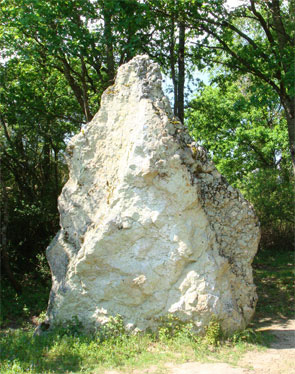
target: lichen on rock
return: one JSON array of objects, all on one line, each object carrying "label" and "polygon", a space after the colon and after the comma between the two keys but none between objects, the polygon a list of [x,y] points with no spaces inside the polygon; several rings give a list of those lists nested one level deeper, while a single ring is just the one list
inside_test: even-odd
[{"label": "lichen on rock", "polygon": [[119,68],[115,84],[104,92],[99,111],[91,122],[77,135],[72,138],[67,149],[69,172],[69,179],[62,191],[59,201],[61,229],[46,251],[52,274],[52,287],[47,314],[50,325],[69,320],[76,315],[88,329],[106,322],[110,316],[120,314],[129,329],[157,328],[160,318],[170,313],[185,321],[192,321],[197,331],[203,331],[213,317],[219,320],[224,331],[232,331],[245,327],[253,315],[257,298],[253,282],[251,264],[258,247],[259,235],[259,225],[251,206],[238,191],[232,188],[216,169],[204,150],[195,144],[179,121],[173,117],[169,102],[161,90],[162,79],[159,67],[146,56],[138,56]]}]

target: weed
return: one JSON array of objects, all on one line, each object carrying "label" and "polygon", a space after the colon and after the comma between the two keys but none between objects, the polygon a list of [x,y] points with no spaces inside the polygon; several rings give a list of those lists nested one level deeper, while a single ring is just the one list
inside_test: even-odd
[{"label": "weed", "polygon": [[221,325],[217,318],[213,317],[210,322],[206,330],[205,341],[210,345],[216,346],[220,345],[221,341],[223,338],[223,334],[222,330]]},{"label": "weed", "polygon": [[229,341],[230,341],[234,344],[243,342],[251,344],[264,344],[265,341],[263,332],[255,331],[255,330],[251,328],[247,328],[247,329],[234,333],[233,335],[229,337]]},{"label": "weed", "polygon": [[46,280],[50,279],[51,275],[51,274],[48,262],[44,253],[38,253],[36,257],[38,262],[37,263],[37,267],[38,275],[41,279]]},{"label": "weed", "polygon": [[110,317],[107,323],[106,323],[99,328],[97,333],[101,341],[104,341],[109,339],[113,340],[117,340],[127,335],[127,334],[122,316],[118,315],[114,316],[116,317],[112,316]]},{"label": "weed", "polygon": [[159,326],[158,330],[157,335],[160,341],[166,341],[174,338],[185,337],[189,339],[194,339],[193,328],[193,324],[188,321],[186,322],[181,320],[176,316],[172,314],[167,315],[159,319]]},{"label": "weed", "polygon": [[64,335],[73,336],[78,336],[78,335],[83,333],[84,328],[82,323],[77,316],[73,316],[71,320],[56,323],[53,330],[56,335],[61,336],[66,336]]},{"label": "weed", "polygon": [[46,317],[46,311],[42,311],[37,318],[38,325],[39,324],[40,324],[45,321]]}]

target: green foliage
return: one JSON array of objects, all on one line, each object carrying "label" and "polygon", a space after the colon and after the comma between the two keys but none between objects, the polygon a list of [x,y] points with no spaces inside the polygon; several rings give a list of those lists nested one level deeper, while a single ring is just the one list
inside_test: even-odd
[{"label": "green foliage", "polygon": [[294,60],[294,36],[295,24],[293,15],[294,11],[294,2],[254,0],[247,1],[231,10],[227,9],[227,4],[223,0],[212,2],[202,2],[201,7],[189,7],[187,14],[187,24],[203,33],[199,42],[194,43],[192,50],[196,63],[200,66],[226,69],[226,75],[235,81],[242,77],[248,77],[255,82],[255,87],[265,87],[270,90],[281,103],[286,121],[285,128],[288,133],[289,149],[294,175],[295,173],[295,134],[294,81],[295,77]]},{"label": "green foliage", "polygon": [[148,44],[150,38],[147,28],[150,23],[150,17],[144,17],[146,12],[145,5],[134,0],[115,1],[109,0],[102,1],[78,0],[71,0],[66,3],[62,0],[52,1],[4,0],[1,5],[2,11],[1,24],[5,26],[5,32],[0,33],[0,39],[6,56],[10,57],[16,54],[21,59],[33,58],[40,67],[47,67],[52,71],[57,71],[64,76],[76,102],[80,106],[80,110],[85,116],[86,122],[90,121],[99,106],[101,94],[113,81],[116,67],[129,60],[136,54],[142,51],[144,45]]},{"label": "green foliage", "polygon": [[156,335],[160,341],[168,341],[172,339],[179,338],[185,338],[194,341],[196,337],[194,333],[194,327],[192,321],[182,321],[176,316],[172,314],[168,314],[168,315],[160,318],[159,323],[159,327]]},{"label": "green foliage", "polygon": [[69,138],[80,129],[81,124],[90,121],[94,113],[98,110],[101,94],[113,82],[116,70],[121,64],[127,62],[136,54],[149,53],[153,59],[161,63],[167,73],[170,68],[170,62],[166,55],[169,48],[167,26],[171,23],[170,19],[159,14],[144,2],[134,0],[112,1],[69,0],[45,1],[31,0],[3,0],[1,4],[0,20],[2,27],[0,31],[0,44],[3,58],[0,63],[0,96],[1,128],[0,133],[2,166],[1,193],[2,201],[7,200],[7,206],[1,205],[1,212],[7,211],[8,224],[5,229],[6,238],[4,251],[6,255],[2,268],[5,277],[9,277],[14,285],[21,280],[25,271],[33,271],[38,260],[36,256],[42,253],[58,229],[59,222],[56,204],[61,188],[68,176],[64,159],[64,149]]},{"label": "green foliage", "polygon": [[36,255],[37,264],[36,271],[38,272],[38,276],[44,281],[49,282],[47,281],[51,278],[51,274],[48,262],[44,253],[40,253]]},{"label": "green foliage", "polygon": [[230,342],[231,340],[234,344],[237,343],[246,342],[248,343],[255,344],[259,343],[260,345],[263,341],[263,337],[262,334],[258,332],[251,328],[248,328],[244,330],[239,332],[234,333],[230,338]]},{"label": "green foliage", "polygon": [[3,58],[0,62],[0,127],[1,187],[1,215],[5,219],[0,223],[4,236],[1,266],[3,274],[20,294],[19,282],[23,281],[25,273],[41,271],[41,277],[46,277],[45,267],[40,268],[38,256],[43,255],[46,247],[59,228],[59,221],[57,209],[57,199],[63,185],[67,178],[67,169],[64,158],[65,147],[68,139],[80,129],[81,124],[88,122],[99,107],[99,101],[103,90],[111,84],[117,67],[131,58],[145,45],[150,37],[145,31],[151,20],[144,17],[144,5],[134,0],[122,1],[105,1],[71,0],[66,3],[62,1],[52,1],[4,0],[1,4],[0,20],[2,27],[0,31],[0,42]]},{"label": "green foliage", "polygon": [[187,114],[187,124],[194,138],[209,150],[218,169],[227,179],[229,183],[240,189],[246,198],[252,202],[259,217],[265,238],[263,244],[268,247],[277,245],[279,240],[288,250],[292,245],[294,214],[293,208],[294,194],[291,159],[288,147],[288,136],[285,119],[279,101],[267,86],[256,85],[257,82],[248,78],[235,82],[224,76],[220,76],[214,80],[219,84],[214,86],[202,86],[200,91],[190,104]]},{"label": "green foliage", "polygon": [[124,322],[122,316],[118,315],[116,316],[111,316],[108,321],[108,322],[100,326],[100,327],[96,333],[100,340],[102,342],[106,340],[112,340],[117,341],[121,339],[123,339],[128,335],[124,325]]},{"label": "green foliage", "polygon": [[[220,169],[254,204],[264,228],[264,238],[274,238],[274,232],[284,233],[286,247],[290,245],[293,215],[291,209],[294,191],[290,174],[287,127],[283,109],[279,105],[279,96],[276,88],[281,78],[288,95],[291,96],[294,70],[289,36],[295,36],[286,3],[280,3],[280,16],[285,28],[284,43],[280,43],[278,26],[264,2],[257,2],[256,9],[265,18],[274,42],[270,43],[256,14],[249,8],[242,6],[231,12],[226,11],[222,0],[213,2],[176,0],[122,1],[72,0],[68,1],[4,0],[1,4],[0,23],[0,44],[3,58],[0,63],[0,96],[1,128],[0,132],[2,172],[1,179],[1,214],[7,216],[8,223],[2,227],[6,241],[1,256],[8,261],[2,261],[2,272],[14,285],[22,279],[24,274],[37,269],[38,258],[58,229],[57,198],[67,177],[64,155],[65,146],[69,138],[80,129],[81,124],[89,121],[97,110],[103,89],[112,84],[117,67],[139,53],[148,53],[173,80],[175,94],[181,92],[180,83],[180,53],[184,53],[186,66],[185,75],[187,80],[191,75],[192,63],[200,68],[219,61],[229,67],[225,74],[238,82],[231,86],[216,77],[219,87],[202,89],[202,102],[190,115],[196,129],[194,135],[212,151]],[[180,24],[184,25],[184,51],[181,50]],[[246,95],[235,94],[243,90],[244,80],[249,82]],[[224,103],[216,100],[221,94],[227,97]],[[252,20],[245,23],[243,18],[250,15]],[[266,245],[275,245],[279,237]],[[212,102],[217,109],[212,110]]]},{"label": "green foliage", "polygon": [[216,346],[220,345],[220,343],[223,338],[223,334],[220,322],[218,319],[214,318],[213,317],[210,321],[208,326],[206,330],[205,338],[206,342],[210,345]]},{"label": "green foliage", "polygon": [[65,321],[55,324],[54,329],[54,333],[61,337],[66,335],[67,336],[78,336],[78,335],[83,333],[83,328],[84,330],[83,324],[76,315],[71,320],[67,321]]},{"label": "green foliage", "polygon": [[25,282],[25,286],[21,294],[17,294],[7,281],[3,280],[2,279],[0,293],[1,304],[0,315],[0,324],[1,328],[11,325],[19,325],[33,318],[38,316],[46,309],[48,301],[50,286],[49,282],[45,283],[37,283],[33,280],[26,279]]},{"label": "green foliage", "polygon": [[39,315],[37,319],[37,323],[40,324],[45,321],[46,317],[46,311],[44,311],[46,310],[42,311]]},{"label": "green foliage", "polygon": [[[256,9],[264,20],[272,38],[266,36],[258,15],[245,5],[231,12],[226,11],[221,0],[213,2],[174,0],[127,1],[59,0],[4,0],[1,4],[0,44],[3,58],[0,63],[1,177],[1,212],[8,224],[0,223],[3,236],[1,257],[6,252],[12,272],[23,287],[22,293],[16,292],[7,281],[9,270],[5,267],[1,290],[1,323],[5,326],[14,326],[33,319],[42,320],[47,303],[49,288],[49,271],[44,254],[45,247],[58,229],[57,197],[67,177],[64,152],[68,138],[78,131],[82,123],[89,121],[97,110],[102,91],[112,83],[117,67],[139,53],[147,53],[160,64],[165,72],[172,77],[172,70],[179,56],[179,22],[186,21],[185,52],[187,67],[191,59],[199,69],[219,62],[229,68],[215,79],[216,86],[202,88],[189,109],[188,124],[195,138],[209,149],[220,171],[253,202],[261,221],[266,245],[273,246],[279,242],[281,247],[289,248],[293,241],[293,213],[294,192],[289,151],[286,115],[289,108],[285,99],[294,97],[294,69],[293,48],[290,43],[295,31],[288,3],[279,1],[280,11],[275,13],[264,1],[256,1]],[[163,321],[158,334],[126,334],[121,316],[116,316],[93,335],[83,335],[81,323],[75,319],[43,336],[34,338],[31,330],[9,330],[1,332],[2,357],[1,373],[64,373],[70,371],[88,372],[97,367],[118,367],[135,364],[139,361],[153,363],[178,351],[185,357],[184,351],[196,358],[208,354],[208,344],[216,345],[215,349],[222,349],[222,335],[218,321],[211,321],[204,340],[193,335],[191,323],[184,324],[170,315]],[[273,254],[267,252],[257,256],[255,274],[259,297],[257,316],[293,315],[290,306],[294,304],[293,268],[277,256],[277,252]],[[249,329],[234,335],[232,344],[244,342],[261,342],[261,335]],[[280,33],[274,14],[280,15],[286,33]],[[281,264],[282,268],[276,269],[274,263]]]},{"label": "green foliage", "polygon": [[[41,68],[31,57],[24,60],[14,57],[7,62],[0,64],[0,108],[1,114],[0,145],[0,154],[2,166],[1,173],[1,213],[3,218],[7,220],[7,224],[2,226],[3,234],[6,240],[4,249],[11,265],[12,273],[17,273],[19,281],[23,278],[24,273],[36,268],[39,260],[36,256],[43,252],[50,239],[58,229],[57,199],[67,174],[63,156],[66,138],[79,128],[82,117],[73,98],[69,96],[66,83],[62,75],[55,71],[50,71],[46,68]],[[4,268],[4,274],[7,274],[7,268]]]}]

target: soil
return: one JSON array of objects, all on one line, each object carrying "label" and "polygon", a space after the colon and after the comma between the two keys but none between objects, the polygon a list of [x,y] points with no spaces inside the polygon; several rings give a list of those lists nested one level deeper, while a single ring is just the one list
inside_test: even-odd
[{"label": "soil", "polygon": [[[274,323],[266,322],[266,326],[259,329],[268,331],[275,337],[269,348],[263,351],[249,351],[240,360],[236,367],[221,362],[215,363],[209,363],[189,362],[182,364],[177,364],[167,363],[164,370],[153,366],[149,368],[141,370],[134,370],[129,374],[158,374],[162,373],[169,374],[295,374],[295,319],[285,321],[284,320]],[[108,371],[104,374],[118,374],[121,372],[115,371]]]},{"label": "soil", "polygon": [[243,367],[251,368],[253,370],[245,370],[240,373],[266,374],[295,374],[295,319],[291,320],[271,324],[259,330],[268,330],[275,338],[271,344],[270,348],[263,352],[248,352],[242,359],[239,364]]}]

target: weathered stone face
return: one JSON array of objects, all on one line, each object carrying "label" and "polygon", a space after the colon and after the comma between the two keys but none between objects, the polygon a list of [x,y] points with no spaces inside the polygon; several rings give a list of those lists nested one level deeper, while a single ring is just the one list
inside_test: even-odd
[{"label": "weathered stone face", "polygon": [[66,321],[76,315],[87,328],[106,322],[108,317],[118,314],[122,316],[127,327],[143,329],[156,327],[160,317],[172,313],[181,319],[193,321],[197,330],[202,331],[214,315],[225,330],[232,331],[244,327],[253,314],[257,298],[252,278],[251,262],[257,250],[259,235],[258,223],[252,208],[239,192],[228,185],[201,148],[196,147],[179,122],[173,118],[168,100],[162,93],[160,68],[150,61],[147,56],[138,56],[119,69],[115,85],[105,91],[102,98],[101,108],[92,121],[77,135],[72,138],[67,150],[70,175],[59,199],[61,229],[47,250],[47,255],[52,271],[52,287],[47,315],[50,323]]}]

